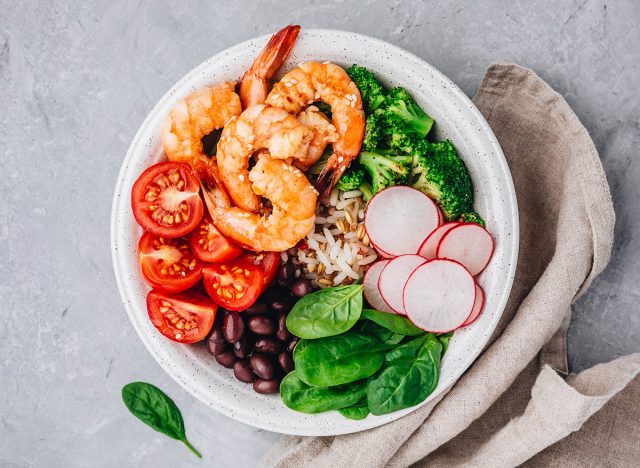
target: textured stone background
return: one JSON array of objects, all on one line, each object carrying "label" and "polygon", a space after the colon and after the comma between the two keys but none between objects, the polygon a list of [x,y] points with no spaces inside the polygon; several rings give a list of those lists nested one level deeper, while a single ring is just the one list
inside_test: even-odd
[{"label": "textured stone background", "polygon": [[130,416],[120,401],[120,388],[127,382],[139,379],[155,383],[172,395],[184,413],[189,438],[204,454],[209,466],[251,466],[278,436],[237,423],[210,410],[186,394],[162,371],[141,344],[123,311],[115,284],[109,248],[109,223],[111,199],[117,173],[129,142],[148,111],[175,81],[206,58],[240,41],[275,30],[288,23],[356,31],[382,38],[418,54],[446,74],[471,97],[488,65],[494,61],[511,61],[533,68],[568,100],[594,139],[607,172],[618,215],[615,249],[609,268],[575,306],[569,339],[571,368],[575,371],[640,349],[639,281],[640,215],[640,165],[637,155],[640,144],[640,28],[640,4],[634,0],[607,2],[602,0],[461,2],[429,1],[313,1],[309,2],[209,1],[24,1],[0,0],[0,270],[2,274],[0,293],[0,465],[10,467],[41,466],[205,466],[179,444],[153,432]]}]

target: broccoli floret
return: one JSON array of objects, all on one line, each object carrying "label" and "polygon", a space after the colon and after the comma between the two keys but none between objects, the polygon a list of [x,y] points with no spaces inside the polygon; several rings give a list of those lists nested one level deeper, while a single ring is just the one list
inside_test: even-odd
[{"label": "broccoli floret", "polygon": [[339,190],[346,191],[357,190],[364,181],[365,179],[365,173],[363,169],[359,168],[353,169],[349,168],[340,178],[336,186]]},{"label": "broccoli floret", "polygon": [[412,186],[436,200],[440,206],[446,219],[451,220],[459,219],[462,215],[473,211],[473,191],[472,182],[468,171],[464,163],[457,153],[452,143],[448,141],[429,144],[425,154],[414,158],[414,166],[412,170]]},{"label": "broccoli floret", "polygon": [[434,120],[424,112],[404,88],[400,87],[396,87],[391,90],[386,97],[384,104],[384,112],[385,126],[389,129],[391,134],[414,135],[423,140],[431,129]]},{"label": "broccoli floret", "polygon": [[385,91],[381,84],[376,79],[373,73],[364,67],[359,66],[354,64],[346,71],[358,88],[360,92],[365,109],[368,113],[372,113],[382,105],[385,100]]},{"label": "broccoli floret", "polygon": [[472,212],[465,213],[461,215],[460,220],[460,221],[470,223],[475,223],[481,225],[479,226],[485,227],[485,222],[483,218],[476,212],[474,211],[470,211]]},{"label": "broccoli floret", "polygon": [[407,183],[411,170],[412,156],[394,156],[384,155],[378,152],[362,152],[359,157],[359,161],[362,167],[367,171],[371,178],[371,185],[373,194],[393,185],[402,185]]},{"label": "broccoli floret", "polygon": [[383,137],[384,130],[382,126],[382,117],[379,111],[369,115],[366,120],[365,131],[362,146],[363,150],[368,151],[372,151],[378,147]]},{"label": "broccoli floret", "polygon": [[413,136],[408,135],[401,132],[394,132],[394,128],[386,129],[387,134],[383,138],[384,143],[392,149],[413,156],[420,156],[427,153],[430,143],[426,140]]},{"label": "broccoli floret", "polygon": [[373,196],[374,195],[371,184],[366,180],[365,179],[361,185],[360,185],[359,189],[362,193],[362,196],[365,203],[369,201]]}]

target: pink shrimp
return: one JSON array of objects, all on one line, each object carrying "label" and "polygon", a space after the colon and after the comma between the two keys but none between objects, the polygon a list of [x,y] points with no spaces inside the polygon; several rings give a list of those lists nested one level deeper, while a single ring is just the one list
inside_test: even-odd
[{"label": "pink shrimp", "polygon": [[289,25],[274,34],[255,60],[243,77],[240,84],[239,93],[243,109],[259,104],[264,104],[268,93],[269,82],[287,59],[297,39],[301,27],[297,25]]},{"label": "pink shrimp", "polygon": [[333,146],[334,152],[323,169],[316,182],[316,188],[322,193],[328,193],[349,165],[359,154],[364,136],[365,118],[360,92],[345,70],[333,63],[306,62],[287,73],[279,82],[274,85],[266,100],[267,105],[282,108],[295,115],[314,102],[320,100],[330,104],[333,116],[332,121],[338,136]]}]

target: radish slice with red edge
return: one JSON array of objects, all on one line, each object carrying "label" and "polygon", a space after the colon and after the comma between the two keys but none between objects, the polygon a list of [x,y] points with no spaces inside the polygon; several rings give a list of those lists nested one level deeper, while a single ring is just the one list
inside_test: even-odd
[{"label": "radish slice with red edge", "polygon": [[436,256],[439,259],[448,259],[457,261],[466,267],[474,277],[482,272],[488,264],[492,255],[494,247],[493,239],[487,230],[479,225],[474,223],[461,223],[451,229],[443,236],[438,245]]},{"label": "radish slice with red edge", "polygon": [[363,279],[364,295],[370,306],[377,310],[392,313],[396,313],[384,300],[379,290],[378,285],[379,278],[381,273],[390,260],[381,260],[371,265],[365,274]]},{"label": "radish slice with red edge", "polygon": [[436,253],[438,245],[443,236],[450,230],[454,227],[460,224],[459,222],[450,222],[441,225],[428,236],[422,244],[419,250],[418,249],[418,254],[428,260],[436,258]]},{"label": "radish slice with red edge", "polygon": [[385,252],[374,245],[372,244],[374,249],[378,254],[379,256],[384,258],[386,259],[390,259],[394,258],[394,256],[389,254],[386,252]]},{"label": "radish slice with red edge", "polygon": [[439,224],[439,209],[433,201],[425,194],[415,189],[405,186],[394,186],[383,190],[375,195],[367,205],[364,222],[365,228],[372,244],[387,255],[394,256],[405,254],[415,254],[424,240]]},{"label": "radish slice with red edge", "polygon": [[421,264],[409,277],[405,285],[403,294],[404,300],[404,305],[408,318],[419,328],[435,333],[445,333],[459,328],[471,314],[475,301],[476,291],[474,278],[464,266],[454,261],[437,259]]},{"label": "radish slice with red edge", "polygon": [[480,286],[476,282],[476,296],[473,308],[471,313],[469,316],[461,326],[464,327],[469,325],[475,321],[479,316],[483,308],[485,301],[485,297],[484,292]]},{"label": "radish slice with red edge", "polygon": [[439,223],[437,224],[442,225],[444,222],[444,217],[442,211],[436,203],[436,206],[438,210]]},{"label": "radish slice with red edge", "polygon": [[403,303],[403,289],[406,282],[415,269],[425,262],[425,258],[412,254],[399,256],[388,262],[382,271],[378,283],[378,287],[384,301],[397,313],[401,315],[406,315]]}]

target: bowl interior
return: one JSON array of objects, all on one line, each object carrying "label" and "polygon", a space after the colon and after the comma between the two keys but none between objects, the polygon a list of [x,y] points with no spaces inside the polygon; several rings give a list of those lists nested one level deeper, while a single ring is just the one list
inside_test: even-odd
[{"label": "bowl interior", "polygon": [[[496,240],[496,249],[490,264],[478,280],[486,293],[485,311],[474,324],[456,332],[443,361],[439,385],[424,404],[448,389],[462,374],[479,354],[493,331],[506,304],[515,271],[518,246],[518,220],[514,189],[508,167],[498,143],[482,116],[461,90],[426,62],[399,48],[379,40],[353,33],[324,30],[303,30],[285,68],[289,69],[301,62],[310,60],[331,61],[346,66],[356,63],[368,67],[388,86],[404,85],[436,123],[437,139],[451,139],[469,167],[475,187],[475,209],[487,220],[487,227]],[[125,307],[135,328],[148,349],[163,368],[188,391],[212,408],[240,421],[271,431],[301,435],[333,435],[360,431],[392,421],[412,411],[415,407],[383,416],[370,416],[361,421],[347,420],[335,412],[307,415],[291,411],[282,404],[277,395],[267,396],[256,394],[249,385],[238,382],[231,371],[217,364],[204,345],[187,346],[171,342],[158,333],[148,319],[145,300],[149,288],[142,279],[137,265],[137,242],[142,232],[134,220],[130,205],[130,192],[133,182],[145,168],[163,158],[160,136],[162,122],[174,102],[196,89],[225,80],[238,80],[266,42],[268,35],[232,47],[204,62],[185,76],[160,100],[142,124],[129,149],[119,175],[112,210],[112,252],[117,281]]]}]

